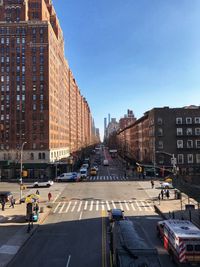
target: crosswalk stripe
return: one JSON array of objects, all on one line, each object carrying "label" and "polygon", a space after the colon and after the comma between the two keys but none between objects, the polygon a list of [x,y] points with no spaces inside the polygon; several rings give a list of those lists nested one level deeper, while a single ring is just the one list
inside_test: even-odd
[{"label": "crosswalk stripe", "polygon": [[96,211],[100,210],[99,209],[99,201],[96,201]]},{"label": "crosswalk stripe", "polygon": [[92,211],[93,201],[93,199],[90,204],[90,209],[88,210]]},{"label": "crosswalk stripe", "polygon": [[68,205],[65,212],[67,213],[71,205],[71,200],[68,204]]},{"label": "crosswalk stripe", "polygon": [[73,212],[76,206],[77,202],[76,200],[74,204],[74,205],[71,210],[71,212]]},{"label": "crosswalk stripe", "polygon": [[132,202],[131,205],[131,206],[134,211],[136,210]]},{"label": "crosswalk stripe", "polygon": [[130,210],[126,201],[127,200],[124,200],[126,208],[128,209],[126,210]]},{"label": "crosswalk stripe", "polygon": [[59,213],[61,213],[66,203],[64,202],[62,206],[59,211]]},{"label": "crosswalk stripe", "polygon": [[122,211],[123,209],[123,207],[121,202],[119,202],[119,204]]},{"label": "crosswalk stripe", "polygon": [[138,201],[135,201],[137,206],[140,211],[142,210],[138,203]]},{"label": "crosswalk stripe", "polygon": [[53,212],[53,213],[57,213],[56,212],[61,203],[59,202]]},{"label": "crosswalk stripe", "polygon": [[102,206],[102,210],[105,210],[104,203],[103,201],[101,202]]},{"label": "crosswalk stripe", "polygon": [[113,200],[110,202],[112,202],[113,208],[117,209],[116,208],[116,206]]},{"label": "crosswalk stripe", "polygon": [[118,208],[129,211],[131,210],[136,211],[136,210],[141,211],[154,211],[154,210],[150,202],[143,200],[118,200],[120,201],[114,200],[107,200],[103,201],[95,200],[89,200],[84,201],[80,200],[75,200],[77,201],[62,202],[58,202],[53,211],[53,213],[66,213],[70,210],[72,212],[76,211],[77,212],[86,211],[86,210],[90,211],[94,210],[99,211],[100,209],[103,210],[109,210],[113,208],[115,209]]},{"label": "crosswalk stripe", "polygon": [[86,210],[87,209],[88,201],[85,202],[84,210]]},{"label": "crosswalk stripe", "polygon": [[80,203],[77,211],[79,212],[81,210],[82,202],[82,200]]}]

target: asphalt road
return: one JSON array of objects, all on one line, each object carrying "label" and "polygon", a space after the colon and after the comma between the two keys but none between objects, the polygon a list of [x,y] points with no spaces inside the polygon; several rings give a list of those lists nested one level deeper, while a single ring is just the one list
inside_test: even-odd
[{"label": "asphalt road", "polygon": [[[64,183],[61,186],[61,193],[54,204],[52,211],[43,225],[40,226],[38,230],[25,245],[8,267],[38,267],[52,267],[111,267],[108,242],[109,242],[107,211],[108,209],[118,207],[123,209],[126,217],[131,220],[137,220],[146,233],[149,240],[158,250],[163,267],[165,266],[170,267],[174,266],[171,262],[159,239],[157,239],[155,230],[156,222],[161,219],[154,211],[150,196],[154,193],[157,197],[157,192],[154,192],[149,183],[149,187],[143,187],[142,182],[134,181],[97,181],[96,182]],[[107,175],[112,172],[119,176],[123,171],[122,166],[117,160],[113,160],[109,167],[101,167],[98,175]],[[102,157],[108,156],[105,153]]]}]

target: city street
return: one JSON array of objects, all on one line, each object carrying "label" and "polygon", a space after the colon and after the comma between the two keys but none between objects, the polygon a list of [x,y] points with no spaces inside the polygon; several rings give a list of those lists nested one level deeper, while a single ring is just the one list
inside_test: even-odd
[{"label": "city street", "polygon": [[[41,224],[37,231],[21,250],[15,258],[9,265],[9,267],[38,266],[54,266],[81,267],[85,266],[90,267],[111,267],[109,247],[109,240],[107,210],[114,208],[122,208],[127,219],[138,221],[145,232],[148,238],[158,250],[163,266],[173,266],[168,256],[156,234],[156,222],[161,219],[154,211],[152,197],[157,196],[159,190],[151,188],[150,181],[129,181],[125,180],[117,181],[90,181],[89,179],[84,182],[74,183],[60,183],[60,193],[54,203],[50,214],[42,226]],[[99,173],[100,177],[113,174],[118,175],[122,172],[119,165],[116,160],[112,160],[111,166],[101,166]]]}]

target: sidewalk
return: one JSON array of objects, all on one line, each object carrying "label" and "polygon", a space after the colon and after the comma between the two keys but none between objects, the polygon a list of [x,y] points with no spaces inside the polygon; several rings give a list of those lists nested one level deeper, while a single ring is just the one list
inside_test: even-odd
[{"label": "sidewalk", "polygon": [[[155,181],[155,189],[151,191],[149,189],[148,194],[154,203],[154,207],[156,212],[161,215],[162,219],[168,219],[172,218],[179,219],[190,220],[200,228],[200,207],[199,207],[197,202],[195,199],[191,198],[186,194],[182,192],[181,193],[181,199],[175,199],[175,189],[169,189],[170,195],[169,199],[166,198],[158,200],[158,194],[159,194],[161,190],[159,181]],[[190,209],[186,209],[187,204],[188,205],[192,205],[194,208]]]},{"label": "sidewalk", "polygon": [[51,210],[50,205],[48,202],[41,198],[40,203],[40,209],[39,218],[38,222],[34,222],[33,229],[28,234],[27,232],[28,224],[25,219],[26,211],[26,204],[24,203],[20,204],[16,204],[14,208],[9,207],[9,203],[6,204],[5,211],[0,211],[0,263],[0,267],[5,267],[12,259],[18,251],[31,236],[35,231],[39,225],[43,223],[46,218]]}]

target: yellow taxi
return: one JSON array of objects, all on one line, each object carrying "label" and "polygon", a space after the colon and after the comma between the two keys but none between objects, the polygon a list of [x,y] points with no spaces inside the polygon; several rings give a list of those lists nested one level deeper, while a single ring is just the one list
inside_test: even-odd
[{"label": "yellow taxi", "polygon": [[92,176],[96,176],[97,174],[97,172],[96,168],[91,168],[90,171],[90,175]]}]

